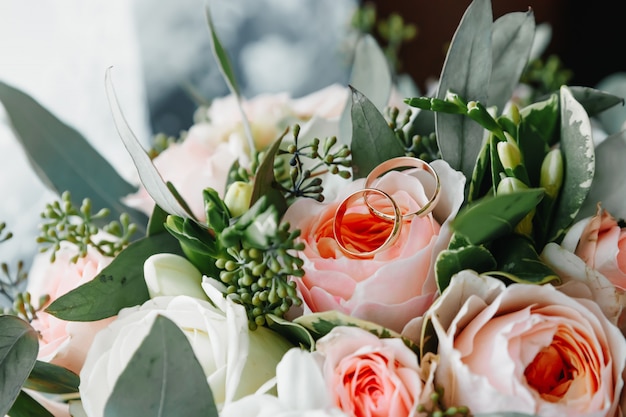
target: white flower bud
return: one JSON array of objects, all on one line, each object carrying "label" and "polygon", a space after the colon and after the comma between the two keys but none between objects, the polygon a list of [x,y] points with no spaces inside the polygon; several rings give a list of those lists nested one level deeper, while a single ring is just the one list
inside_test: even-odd
[{"label": "white flower bud", "polygon": [[240,181],[236,181],[229,186],[224,197],[224,201],[230,212],[232,217],[237,217],[245,213],[249,209],[253,188],[252,184]]},{"label": "white flower bud", "polygon": [[150,297],[154,298],[158,296],[170,296],[185,295],[200,299],[206,300],[207,296],[201,286],[202,280],[202,274],[194,265],[182,256],[166,253],[160,253],[151,256],[144,262],[144,277]]}]

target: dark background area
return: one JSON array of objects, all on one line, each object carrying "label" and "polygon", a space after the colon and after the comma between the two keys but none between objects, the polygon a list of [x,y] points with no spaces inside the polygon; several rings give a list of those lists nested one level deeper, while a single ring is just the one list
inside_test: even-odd
[{"label": "dark background area", "polygon": [[[544,56],[555,53],[561,60],[564,67],[573,71],[573,79],[567,84],[576,85],[595,86],[602,78],[615,72],[626,71],[626,57],[622,43],[626,40],[625,15],[620,9],[620,3],[606,0],[585,1],[575,0],[492,0],[494,20],[505,13],[511,12],[533,10],[536,23],[549,23],[552,27],[552,40]],[[446,46],[451,39],[463,15],[472,0],[441,0],[437,1],[413,0],[372,0],[381,19],[393,12],[401,14],[406,22],[416,24],[418,29],[417,37],[402,47],[401,56],[404,71],[409,73],[421,88],[428,77],[438,77],[444,61]]]}]

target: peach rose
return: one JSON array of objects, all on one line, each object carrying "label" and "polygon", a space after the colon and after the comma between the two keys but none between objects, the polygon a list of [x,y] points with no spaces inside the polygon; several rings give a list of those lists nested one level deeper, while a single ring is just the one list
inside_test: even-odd
[{"label": "peach rose", "polygon": [[[448,224],[457,212],[463,200],[464,176],[454,170],[444,161],[433,161],[432,166],[440,175],[442,195],[432,214],[405,223],[395,244],[377,253],[372,258],[356,258],[344,255],[334,238],[332,225],[335,212],[341,201],[351,193],[364,187],[364,179],[357,180],[344,187],[334,201],[320,203],[311,199],[300,199],[290,206],[284,217],[284,221],[289,222],[293,229],[301,229],[301,241],[305,243],[305,248],[300,254],[304,261],[304,277],[295,279],[304,302],[304,313],[334,310],[365,320],[371,321],[398,332],[412,319],[424,313],[431,304],[437,291],[434,275],[434,259],[441,250],[447,247],[451,234]],[[418,178],[405,172],[401,173],[396,171],[382,177],[377,187],[392,195],[399,205],[412,210],[425,204],[432,192],[426,191]],[[377,238],[385,239],[392,223],[379,220],[368,214],[366,206],[362,203],[363,215],[344,216],[344,224],[360,224],[364,229],[371,228],[361,235],[354,233],[344,232],[363,245],[363,249],[372,249],[381,243]]]},{"label": "peach rose", "polygon": [[400,338],[379,338],[366,330],[356,327],[339,326],[334,328],[325,336],[316,342],[316,350],[313,354],[321,365],[322,372],[334,404],[350,416],[389,416],[400,417],[412,415],[418,404],[424,403],[428,394],[433,391],[425,389],[417,356]]},{"label": "peach rose", "polygon": [[[206,112],[206,120],[193,125],[182,142],[171,145],[152,161],[165,181],[171,182],[185,200],[196,217],[201,220],[205,219],[202,191],[206,188],[210,187],[216,190],[223,199],[229,172],[235,161],[245,167],[250,165],[249,157],[250,153],[240,109],[236,97],[232,95],[215,99]],[[304,139],[320,138],[339,134],[337,108],[344,106],[347,95],[347,89],[343,88],[344,94],[339,93],[340,87],[335,85],[310,95],[294,100],[287,94],[264,94],[242,102],[241,105],[246,115],[257,150],[263,150],[280,137],[286,128],[298,123],[302,125],[300,137]],[[150,214],[154,207],[154,202],[141,185],[137,192],[126,197],[124,201],[129,206]]]},{"label": "peach rose", "polygon": [[[50,263],[50,253],[41,253],[36,256],[30,271],[27,290],[31,295],[33,302],[46,294],[50,296],[50,301],[43,306],[45,307],[53,301],[77,287],[91,280],[114,259],[103,255],[91,248],[85,257],[81,258],[75,263],[70,262],[71,258],[77,254],[77,248],[70,244],[65,244],[57,253],[55,262]],[[73,322],[62,320],[41,310],[31,324],[40,334],[39,352],[38,359],[52,363],[66,368],[77,374],[81,371],[86,355],[97,332],[108,325],[114,318],[110,318],[91,322]]]},{"label": "peach rose", "polygon": [[571,251],[581,258],[590,268],[599,272],[607,278],[617,287],[622,290],[626,290],[626,229],[621,228],[616,219],[607,211],[598,206],[596,215],[580,221],[573,226],[567,234],[562,243],[563,247]]},{"label": "peach rose", "polygon": [[611,324],[593,301],[568,296],[550,285],[513,284],[507,287],[501,281],[469,271],[462,271],[453,278],[450,285],[433,305],[425,318],[431,320],[438,340],[438,364],[435,373],[435,384],[444,388],[443,400],[446,406],[467,405],[472,413],[517,412],[545,416],[618,416],[623,386],[623,373],[626,362],[626,341],[617,328]]}]

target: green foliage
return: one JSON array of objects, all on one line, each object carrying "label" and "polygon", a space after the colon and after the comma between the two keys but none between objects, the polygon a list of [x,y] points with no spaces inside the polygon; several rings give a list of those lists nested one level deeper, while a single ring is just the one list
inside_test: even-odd
[{"label": "green foliage", "polygon": [[61,200],[46,205],[45,211],[41,215],[43,222],[40,226],[41,232],[36,241],[42,245],[41,252],[51,249],[51,262],[55,261],[57,252],[61,249],[61,243],[65,241],[77,246],[78,252],[70,261],[75,262],[81,257],[86,256],[89,248],[94,248],[104,256],[114,257],[122,251],[130,242],[137,229],[136,225],[130,222],[130,217],[123,212],[120,216],[119,221],[112,221],[102,227],[102,231],[118,238],[111,240],[95,237],[101,231],[97,222],[107,218],[110,213],[109,209],[104,208],[93,214],[90,199],[84,199],[80,207],[74,206],[71,200],[70,191],[65,191],[61,196]]},{"label": "green foliage", "polygon": [[164,316],[157,316],[149,332],[130,359],[128,364],[119,377],[105,405],[104,417],[139,416],[166,416],[181,415],[193,417],[218,417],[216,406],[205,374],[193,351],[192,346],[177,325]]},{"label": "green foliage", "polygon": [[289,145],[285,151],[280,153],[288,158],[288,163],[289,168],[285,169],[281,163],[275,164],[275,175],[279,182],[278,186],[285,196],[288,203],[292,203],[296,199],[302,197],[310,198],[320,201],[324,201],[322,180],[320,176],[328,172],[346,179],[350,178],[351,152],[347,145],[337,145],[337,137],[327,137],[322,141],[318,138],[314,138],[311,142],[303,145],[299,144],[300,126],[296,124],[293,128],[293,143]]}]

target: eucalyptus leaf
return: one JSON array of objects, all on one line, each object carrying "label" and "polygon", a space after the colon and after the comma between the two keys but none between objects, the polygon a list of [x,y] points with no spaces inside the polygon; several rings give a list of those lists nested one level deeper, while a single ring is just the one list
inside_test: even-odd
[{"label": "eucalyptus leaf", "polygon": [[66,394],[78,392],[78,388],[80,381],[79,376],[65,368],[51,363],[37,360],[23,388],[28,388],[37,391],[58,394]]},{"label": "eucalyptus leaf", "polygon": [[596,212],[596,207],[597,203],[601,203],[602,207],[618,219],[626,219],[626,201],[624,197],[626,193],[626,152],[626,131],[622,131],[607,138],[598,145],[595,149],[596,158],[603,163],[595,165],[595,172],[591,188],[577,217],[580,218],[594,215]]},{"label": "eucalyptus leaf", "polygon": [[[387,59],[379,44],[371,35],[364,35],[359,38],[355,47],[353,64],[349,81],[349,85],[360,91],[370,99],[376,108],[382,112],[385,108],[388,102],[392,87],[392,76]],[[347,101],[339,121],[339,142],[349,146],[352,131],[351,110],[351,102]]]},{"label": "eucalyptus leaf", "polygon": [[[597,115],[597,119],[601,122],[603,129],[609,134],[613,134],[624,129],[626,118],[626,105],[621,105],[610,108]],[[596,88],[600,90],[623,98],[626,97],[626,72],[623,71],[614,73],[604,78],[597,84]]]},{"label": "eucalyptus leaf", "polygon": [[583,107],[590,117],[594,116],[606,110],[618,105],[624,105],[624,98],[605,91],[598,90],[590,87],[578,86],[568,86],[569,89],[572,95]]},{"label": "eucalyptus leaf", "polygon": [[367,176],[371,170],[381,163],[395,157],[404,156],[405,152],[402,144],[384,118],[371,101],[355,88],[351,87],[352,95],[352,138],[351,145],[353,178],[362,178]]},{"label": "eucalyptus leaf", "polygon": [[127,122],[118,102],[111,78],[111,68],[108,68],[105,77],[105,86],[113,117],[117,130],[137,169],[140,179],[146,190],[155,202],[164,210],[170,214],[175,214],[181,217],[192,217],[191,213],[186,212],[173,195],[169,189],[148,155],[130,128]]},{"label": "eucalyptus leaf", "polygon": [[73,205],[80,206],[84,198],[89,198],[94,208],[109,208],[113,217],[118,218],[123,213],[127,213],[140,232],[145,232],[147,217],[142,213],[126,206],[121,202],[121,198],[136,191],[135,187],[125,181],[109,163],[89,143],[79,132],[62,122],[31,97],[19,90],[0,81],[0,100],[5,108],[16,135],[27,155],[30,163],[42,182],[53,191],[60,195],[63,191],[70,191]]},{"label": "eucalyptus leaf", "polygon": [[9,417],[53,417],[55,416],[51,413],[37,401],[24,391],[21,391],[14,403],[9,412]]},{"label": "eucalyptus leaf", "polygon": [[555,209],[554,220],[548,234],[548,241],[558,241],[573,222],[590,190],[595,170],[595,156],[592,130],[589,118],[582,105],[575,100],[567,86],[563,86],[560,90],[561,128],[561,136],[560,145],[565,163],[564,181],[561,193]]},{"label": "eucalyptus leaf", "polygon": [[216,406],[204,372],[194,353],[191,345],[182,331],[171,320],[159,315],[155,319],[149,333],[132,356],[129,362],[118,378],[104,409],[104,417],[141,416],[159,416],[218,417]]},{"label": "eucalyptus leaf", "polygon": [[9,315],[0,315],[0,360],[0,416],[5,416],[20,393],[22,387],[29,375],[35,364],[39,349],[38,333],[25,321],[15,316]]},{"label": "eucalyptus leaf", "polygon": [[145,260],[152,255],[158,253],[171,253],[183,255],[177,239],[167,233],[162,233],[157,235],[148,236],[130,244],[106,267],[93,279],[55,300],[46,308],[47,312],[61,319],[71,321],[93,321],[117,315],[120,309],[141,304],[149,299],[149,294],[143,277],[143,265]]},{"label": "eucalyptus leaf", "polygon": [[155,235],[166,231],[165,224],[167,219],[168,213],[161,208],[155,204],[154,208],[148,222],[147,235]]},{"label": "eucalyptus leaf", "polygon": [[[443,100],[449,90],[466,99],[487,103],[488,89],[492,69],[491,38],[493,20],[490,0],[474,0],[467,9],[454,35],[445,60],[436,97]],[[435,116],[436,133],[442,158],[454,168],[464,173],[467,179],[471,179],[475,163],[483,142],[484,130],[480,125],[463,115],[448,114],[437,112]]]},{"label": "eucalyptus leaf", "polygon": [[489,86],[488,97],[488,104],[497,108],[500,114],[503,110],[506,104],[511,98],[514,90],[518,85],[521,76],[528,63],[530,52],[532,48],[535,29],[534,13],[530,10],[526,12],[507,13],[496,20],[493,25],[492,41],[493,69]]},{"label": "eucalyptus leaf", "polygon": [[471,245],[454,249],[449,249],[441,251],[436,258],[435,269],[437,285],[440,292],[442,292],[448,287],[453,276],[457,273],[463,270],[470,269],[480,273],[494,269],[497,263],[493,255],[483,245]]},{"label": "eucalyptus leaf", "polygon": [[501,194],[494,196],[487,196],[463,208],[452,222],[452,227],[455,232],[464,236],[471,244],[478,245],[496,239],[512,232],[517,224],[540,202],[544,195],[543,189],[534,188],[507,194]]}]

